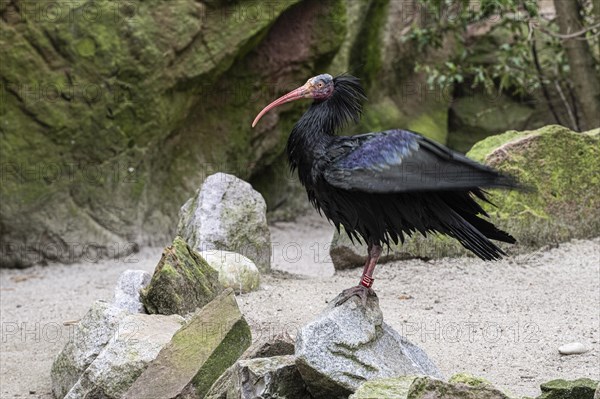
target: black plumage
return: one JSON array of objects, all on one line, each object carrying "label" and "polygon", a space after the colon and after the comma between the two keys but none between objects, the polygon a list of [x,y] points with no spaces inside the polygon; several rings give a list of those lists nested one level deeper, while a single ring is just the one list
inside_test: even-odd
[{"label": "black plumage", "polygon": [[350,136],[335,135],[348,124],[360,120],[365,94],[357,78],[345,75],[334,78],[326,74],[313,77],[302,87],[277,100],[263,110],[254,123],[268,110],[283,103],[302,98],[313,98],[314,102],[296,124],[289,137],[287,150],[290,166],[298,171],[299,179],[306,189],[310,202],[338,228],[342,227],[352,239],[364,241],[370,245],[369,258],[378,258],[379,253],[371,254],[371,249],[404,241],[405,237],[417,233],[425,235],[433,233],[445,234],[456,239],[465,247],[484,260],[499,259],[505,253],[492,240],[514,243],[515,239],[507,233],[500,230],[484,218],[488,216],[475,199],[487,201],[483,188],[511,188],[517,185],[515,180],[413,132],[398,129]]}]

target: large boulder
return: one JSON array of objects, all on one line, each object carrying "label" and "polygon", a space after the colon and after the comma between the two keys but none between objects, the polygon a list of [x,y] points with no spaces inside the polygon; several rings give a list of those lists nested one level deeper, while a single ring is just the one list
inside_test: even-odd
[{"label": "large boulder", "polygon": [[402,337],[388,325],[383,322],[383,317],[376,295],[370,295],[365,307],[357,296],[352,297],[339,306],[335,306],[339,296],[333,300],[323,313],[314,320],[301,328],[296,339],[296,364],[312,395],[317,398],[344,398],[356,391],[362,382],[373,379],[409,375],[426,375],[441,378],[439,370],[422,350]]},{"label": "large boulder", "polygon": [[449,124],[452,131],[448,138],[447,146],[464,153],[470,150],[473,145],[489,136],[496,135],[511,129],[518,130],[523,130],[528,128],[534,109],[525,104],[519,104],[503,94],[492,96],[481,93],[459,98],[453,101],[449,116]]},{"label": "large boulder", "polygon": [[225,173],[217,173],[208,177],[197,191],[194,197],[190,198],[181,209],[178,227],[178,234],[182,236],[191,247],[198,251],[217,250],[232,251],[243,255],[255,262],[260,271],[267,273],[270,269],[271,247],[270,232],[267,224],[266,213],[266,204],[260,193],[256,192],[249,183]]},{"label": "large boulder", "polygon": [[510,131],[500,135],[490,137],[476,144],[467,155],[474,160],[485,163],[502,171],[516,176],[530,190],[522,191],[492,191],[490,198],[496,207],[488,205],[485,208],[499,228],[509,231],[525,249],[537,248],[550,244],[564,242],[574,238],[588,238],[600,235],[600,178],[597,172],[600,168],[600,129],[584,133],[577,133],[560,126],[549,126],[537,130],[521,132]]},{"label": "large boulder", "polygon": [[78,3],[62,0],[50,3],[33,1],[22,8],[18,2],[3,2],[3,24],[0,33],[0,75],[2,82],[0,158],[3,164],[0,197],[15,199],[3,202],[0,216],[1,266],[26,266],[51,259],[66,262],[110,256],[124,256],[143,244],[165,245],[172,237],[178,207],[212,170],[229,170],[246,179],[268,167],[280,153],[291,124],[305,104],[298,104],[273,112],[261,127],[250,130],[250,122],[261,105],[326,67],[345,38],[345,3],[339,0],[328,2],[291,0],[271,3],[211,1],[171,1],[115,2],[111,0],[84,0]]},{"label": "large boulder", "polygon": [[129,312],[102,301],[96,301],[81,320],[76,325],[72,336],[53,362],[51,370],[52,390],[55,398],[63,398],[76,383],[84,372],[97,357],[116,332],[121,321],[127,316]]},{"label": "large boulder", "polygon": [[224,288],[232,288],[237,293],[246,293],[257,290],[260,284],[260,275],[259,271],[253,262],[245,256],[234,252],[218,250],[201,251],[200,254],[212,268],[218,271],[219,277],[219,281]]},{"label": "large boulder", "polygon": [[137,378],[165,345],[169,343],[173,335],[184,323],[184,319],[178,315],[165,316],[159,315],[131,314],[120,321],[117,331],[103,349],[80,377],[76,384],[71,388],[65,397],[67,399],[91,399],[100,397],[108,399],[120,399]]},{"label": "large boulder", "polygon": [[350,396],[349,399],[368,399],[375,398],[398,399],[422,399],[445,398],[478,399],[509,399],[508,395],[488,384],[472,384],[460,382],[446,382],[428,377],[418,376],[405,376],[385,379],[379,379],[368,381],[362,384],[355,393]]},{"label": "large boulder", "polygon": [[125,397],[132,399],[165,398],[184,397],[203,398],[217,378],[231,366],[251,344],[251,334],[249,326],[238,308],[233,290],[227,289],[208,304],[194,313],[187,324],[173,336],[171,342],[162,349],[156,358],[143,372],[126,393]]},{"label": "large boulder", "polygon": [[[548,126],[537,130],[521,132],[513,131],[490,137],[474,145],[467,156],[475,160],[489,165],[516,177],[528,189],[510,191],[490,190],[490,199],[493,204],[482,204],[490,216],[490,221],[516,238],[517,245],[500,245],[510,253],[528,252],[550,244],[564,242],[574,238],[588,238],[600,235],[600,180],[596,171],[600,170],[600,129],[584,133],[577,133],[560,126]],[[393,245],[381,258],[381,262],[411,258],[439,258],[449,256],[472,255],[452,238],[432,235],[424,237],[416,233],[402,245]],[[366,258],[367,250],[366,245],[351,241],[342,229],[341,234],[334,232],[330,254],[336,270],[362,266]]]},{"label": "large boulder", "polygon": [[176,237],[172,245],[164,249],[161,259],[156,267],[150,283],[141,293],[142,301],[148,313],[168,315],[173,314],[185,315],[201,308],[215,298],[223,289],[218,280],[218,272],[208,265],[204,259],[195,251],[189,247],[181,237]]}]

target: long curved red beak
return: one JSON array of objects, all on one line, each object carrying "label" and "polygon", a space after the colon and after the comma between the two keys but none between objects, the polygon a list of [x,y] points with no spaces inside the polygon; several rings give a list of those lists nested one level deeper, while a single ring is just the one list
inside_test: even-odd
[{"label": "long curved red beak", "polygon": [[253,128],[258,122],[267,112],[276,107],[289,102],[303,98],[310,92],[308,84],[306,84],[288,93],[277,99],[268,105],[257,115],[252,124]]}]

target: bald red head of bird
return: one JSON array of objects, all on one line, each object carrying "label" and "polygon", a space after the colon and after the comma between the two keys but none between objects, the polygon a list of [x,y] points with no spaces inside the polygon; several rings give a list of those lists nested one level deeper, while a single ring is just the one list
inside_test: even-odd
[{"label": "bald red head of bird", "polygon": [[289,102],[301,99],[311,99],[321,101],[328,99],[334,93],[334,78],[328,74],[321,74],[311,78],[302,86],[280,97],[268,105],[257,115],[252,124],[253,128],[258,122],[267,112],[276,107]]}]

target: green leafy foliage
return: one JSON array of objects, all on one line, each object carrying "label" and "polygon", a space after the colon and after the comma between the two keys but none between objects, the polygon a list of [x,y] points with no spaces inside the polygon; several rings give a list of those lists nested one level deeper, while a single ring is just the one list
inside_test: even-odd
[{"label": "green leafy foliage", "polygon": [[[504,92],[517,97],[525,98],[542,89],[553,92],[548,97],[562,98],[563,107],[577,107],[571,103],[572,85],[568,77],[569,68],[553,12],[541,8],[536,0],[481,0],[477,2],[466,0],[418,0],[419,20],[414,22],[411,31],[404,37],[404,41],[411,41],[422,51],[442,48],[449,40],[456,46],[453,54],[447,61],[435,64],[417,64],[415,69],[426,73],[431,88],[459,84],[468,84],[473,88],[482,88],[490,92],[495,91]],[[593,22],[591,3],[587,2],[582,9],[583,17],[591,26]],[[591,30],[583,36],[588,39],[592,48],[598,49],[598,33]]]}]

